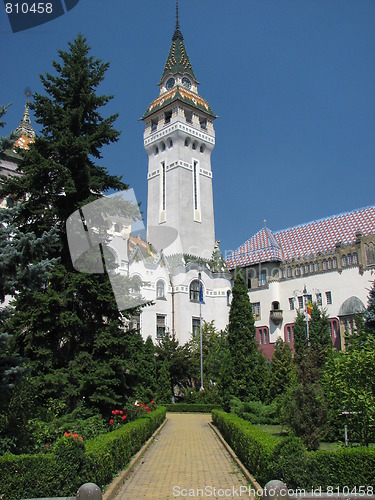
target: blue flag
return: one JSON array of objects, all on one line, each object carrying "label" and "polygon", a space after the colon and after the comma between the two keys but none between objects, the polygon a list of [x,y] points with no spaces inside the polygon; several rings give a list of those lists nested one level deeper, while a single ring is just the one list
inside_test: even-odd
[{"label": "blue flag", "polygon": [[203,289],[202,285],[200,285],[199,296],[199,302],[202,304],[204,304],[203,295]]}]

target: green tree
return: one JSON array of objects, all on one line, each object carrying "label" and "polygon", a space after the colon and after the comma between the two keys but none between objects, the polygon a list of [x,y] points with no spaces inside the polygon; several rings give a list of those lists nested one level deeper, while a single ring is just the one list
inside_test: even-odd
[{"label": "green tree", "polygon": [[342,432],[344,421],[343,411],[349,412],[347,420],[350,441],[358,441],[363,445],[368,446],[371,440],[375,438],[374,428],[375,422],[375,343],[371,338],[365,342],[349,345],[347,351],[335,352],[327,364],[322,380],[331,408],[331,425],[335,426],[337,430]]},{"label": "green tree", "polygon": [[176,336],[171,334],[167,333],[158,340],[155,346],[155,350],[157,357],[157,362],[159,373],[165,360],[167,360],[168,369],[171,383],[171,391],[173,394],[174,386],[183,389],[189,386],[191,377],[189,361],[189,350],[187,345],[183,346],[180,346]]},{"label": "green tree", "polygon": [[160,404],[171,404],[172,394],[171,379],[168,364],[167,358],[165,358],[161,366],[158,377],[157,382],[156,402]]},{"label": "green tree", "polygon": [[293,354],[289,345],[285,343],[280,337],[276,342],[271,362],[271,372],[268,398],[270,402],[281,395],[285,393],[292,383],[294,373],[293,360]]},{"label": "green tree", "polygon": [[123,319],[117,308],[110,283],[106,275],[78,274],[73,268],[68,246],[65,223],[72,212],[99,198],[108,190],[126,189],[126,185],[116,176],[109,175],[106,168],[100,164],[102,147],[118,141],[119,132],[112,127],[117,115],[102,116],[103,107],[111,100],[111,96],[99,95],[98,90],[109,65],[92,57],[85,38],[79,34],[66,51],[59,50],[59,61],[53,62],[54,74],[48,73],[41,78],[45,94],[36,94],[32,106],[37,123],[41,125],[41,132],[24,156],[20,166],[21,176],[7,179],[1,188],[1,195],[24,200],[13,222],[26,234],[34,234],[38,240],[46,231],[55,230],[59,239],[59,246],[48,253],[48,259],[59,258],[51,273],[48,283],[35,291],[26,290],[19,293],[15,302],[15,313],[6,326],[15,337],[20,354],[27,357],[31,380],[37,389],[41,402],[48,398],[65,399],[70,410],[84,398],[90,404],[106,411],[132,394],[131,386],[134,381],[134,346],[138,341],[132,332],[124,333]]},{"label": "green tree", "polygon": [[290,427],[297,436],[301,438],[308,449],[317,449],[321,438],[326,429],[328,410],[327,402],[320,381],[323,369],[332,347],[330,337],[329,324],[326,312],[320,310],[317,304],[313,304],[308,327],[308,336],[304,315],[298,312],[293,330],[295,351],[294,362],[298,379],[290,388],[282,399],[282,417],[286,425]]},{"label": "green tree", "polygon": [[375,337],[375,281],[370,291],[368,299],[368,304],[367,309],[364,314],[365,322],[365,331]]},{"label": "green tree", "polygon": [[253,400],[262,399],[264,395],[259,385],[260,380],[259,377],[261,369],[261,359],[255,339],[255,328],[254,319],[246,285],[241,272],[237,271],[234,280],[234,285],[232,291],[232,301],[229,315],[228,334],[228,347],[232,360],[233,371],[232,376],[232,381],[233,395],[242,400]]}]

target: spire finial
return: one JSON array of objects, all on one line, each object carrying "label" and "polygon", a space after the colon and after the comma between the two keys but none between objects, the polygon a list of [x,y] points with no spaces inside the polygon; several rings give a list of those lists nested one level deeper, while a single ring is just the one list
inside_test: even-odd
[{"label": "spire finial", "polygon": [[176,0],[176,25],[175,30],[173,35],[172,40],[175,41],[179,38],[182,40],[184,39],[180,30],[179,19],[179,9],[178,0]]}]

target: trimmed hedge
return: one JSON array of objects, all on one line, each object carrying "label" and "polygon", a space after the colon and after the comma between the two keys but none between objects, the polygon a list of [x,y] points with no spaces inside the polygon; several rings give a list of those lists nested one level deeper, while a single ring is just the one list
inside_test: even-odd
[{"label": "trimmed hedge", "polygon": [[192,404],[186,403],[177,403],[171,404],[164,405],[168,412],[194,413],[210,413],[218,407],[214,404],[206,404],[200,403],[196,404],[196,403]]},{"label": "trimmed hedge", "polygon": [[362,486],[375,488],[375,449],[359,447],[353,448],[343,448],[336,451],[321,450],[308,452],[299,438],[293,437],[282,439],[271,435],[237,416],[220,411],[214,410],[212,414],[213,421],[229,444],[244,464],[263,486],[272,479],[278,479],[284,481],[290,489],[303,488],[310,492],[311,487],[317,488],[321,487],[324,492],[328,487],[339,488],[342,493],[344,488],[351,489]]},{"label": "trimmed hedge", "polygon": [[[140,419],[130,422],[119,429],[99,436],[85,443],[84,459],[79,463],[78,468],[76,463],[69,463],[68,456],[62,465],[61,458],[56,453],[32,455],[5,455],[0,458],[0,499],[5,500],[17,500],[24,498],[75,496],[79,487],[86,482],[93,482],[103,489],[112,479],[117,472],[126,467],[132,456],[140,449],[142,445],[164,421],[166,412],[165,407],[161,407]],[[76,477],[66,477],[72,469],[76,471]]]},{"label": "trimmed hedge", "polygon": [[260,484],[266,484],[268,480],[268,464],[275,446],[281,442],[281,439],[271,435],[237,416],[233,414],[229,414],[221,410],[213,410],[212,415],[213,423],[220,431],[225,439],[243,463]]}]

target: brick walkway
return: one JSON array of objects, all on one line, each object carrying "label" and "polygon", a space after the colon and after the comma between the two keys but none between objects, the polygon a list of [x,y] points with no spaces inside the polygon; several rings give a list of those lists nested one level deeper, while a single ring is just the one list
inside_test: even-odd
[{"label": "brick walkway", "polygon": [[211,420],[211,414],[182,414],[168,413],[168,421],[130,477],[126,481],[116,498],[120,500],[156,499],[169,500],[167,499],[196,497],[207,498],[249,498],[249,493],[247,481],[213,431],[208,424]]}]

